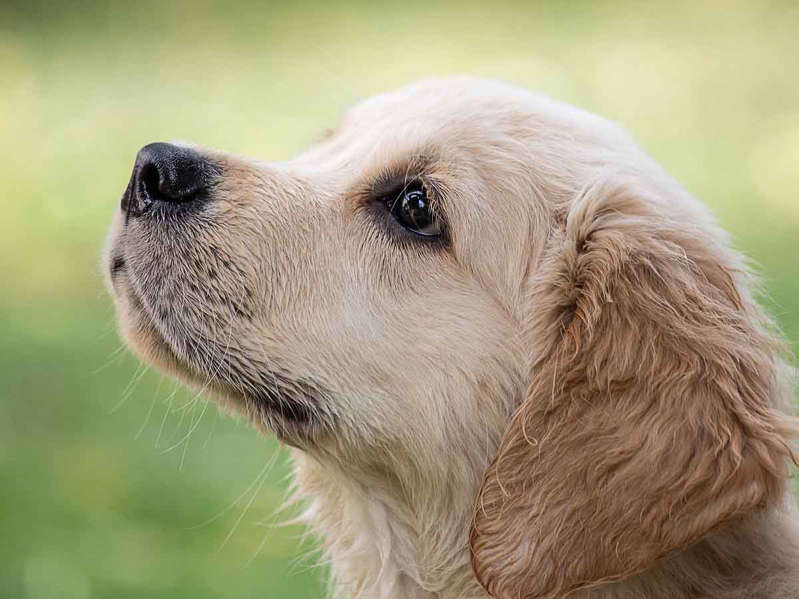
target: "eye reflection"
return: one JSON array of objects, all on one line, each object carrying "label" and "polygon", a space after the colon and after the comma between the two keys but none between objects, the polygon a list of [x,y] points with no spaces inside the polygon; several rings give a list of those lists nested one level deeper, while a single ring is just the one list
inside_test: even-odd
[{"label": "eye reflection", "polygon": [[409,231],[417,235],[425,237],[436,237],[441,235],[442,231],[440,220],[433,210],[426,191],[421,183],[414,183],[404,188],[394,200],[390,207],[391,214],[399,224]]}]

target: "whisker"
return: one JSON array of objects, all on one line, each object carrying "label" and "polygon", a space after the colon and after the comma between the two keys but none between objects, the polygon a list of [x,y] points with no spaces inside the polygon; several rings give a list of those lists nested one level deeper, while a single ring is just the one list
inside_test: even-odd
[{"label": "whisker", "polygon": [[[182,440],[178,441],[177,446],[184,442],[188,445],[189,438],[199,425],[203,418],[207,410],[207,408],[210,402],[208,400],[204,400],[203,407],[198,418],[192,422],[188,431]],[[185,458],[185,452],[186,450],[184,446],[183,456],[181,462],[181,469],[183,462],[183,458]]]},{"label": "whisker", "polygon": [[138,439],[144,430],[150,419],[154,409],[164,378],[163,374],[161,375],[151,402],[143,422],[136,434],[135,433],[134,439]]},{"label": "whisker", "polygon": [[115,350],[114,349],[104,363],[100,366],[93,370],[91,374],[96,375],[103,371],[117,361],[123,353],[126,348],[125,344],[120,344]]},{"label": "whisker", "polygon": [[226,545],[237,529],[243,519],[268,478],[268,472],[276,461],[279,454],[279,452],[275,452],[268,462],[263,472],[261,479],[241,513],[234,524],[232,528],[220,546],[219,551],[221,551]]},{"label": "whisker", "polygon": [[262,477],[268,475],[268,470],[274,463],[274,457],[266,461],[264,466],[255,478],[241,494],[231,503],[225,508],[209,519],[199,524],[189,527],[184,530],[193,530],[207,526],[220,518],[238,505],[241,500],[255,487]]},{"label": "whisker", "polygon": [[113,414],[121,408],[124,404],[132,395],[136,387],[145,374],[149,371],[149,367],[142,362],[138,367],[131,380],[123,391],[121,400],[108,412],[108,415]]},{"label": "whisker", "polygon": [[190,440],[189,441],[188,435],[183,445],[183,449],[181,453],[181,456],[178,468],[178,471],[182,471],[184,465],[187,452],[189,445]]},{"label": "whisker", "polygon": [[206,449],[209,443],[213,433],[214,433],[218,422],[220,419],[219,414],[217,414],[217,417],[213,419],[212,423],[211,428],[207,437],[205,441],[202,446],[202,449]]},{"label": "whisker", "polygon": [[[217,362],[215,370],[209,374],[203,386],[188,403],[180,408],[184,410],[190,407],[193,413],[197,401],[199,401],[201,394],[205,391],[212,380],[216,378],[219,370],[223,361],[221,360]],[[192,422],[186,434],[172,446],[161,453],[166,453],[178,447],[181,443],[188,442],[189,438],[197,428],[205,413],[209,402],[206,399],[204,405],[199,417],[196,420],[192,418]],[[178,427],[179,429],[186,412],[184,411],[179,422]],[[228,341],[228,345],[231,335],[229,330]],[[212,341],[212,347],[213,345],[215,341]],[[185,456],[185,447],[184,449],[184,458]],[[215,330],[214,336],[217,335]],[[181,468],[183,462],[181,460]]]},{"label": "whisker", "polygon": [[161,423],[154,447],[157,448],[160,442],[164,429],[166,420],[168,416],[171,411],[173,400],[179,388],[179,383],[176,381],[173,386],[173,390],[166,399],[166,404],[164,414],[162,418]]}]

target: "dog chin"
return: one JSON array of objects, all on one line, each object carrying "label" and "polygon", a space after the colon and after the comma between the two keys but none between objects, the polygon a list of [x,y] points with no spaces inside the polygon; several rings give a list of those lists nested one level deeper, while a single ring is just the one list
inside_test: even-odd
[{"label": "dog chin", "polygon": [[[284,373],[265,369],[256,365],[233,364],[223,348],[205,348],[218,357],[216,366],[209,369],[176,353],[161,331],[119,266],[119,259],[116,259],[117,268],[112,277],[112,286],[117,308],[121,334],[127,344],[142,360],[175,377],[191,388],[209,395],[226,410],[243,414],[263,433],[273,432],[283,442],[289,445],[307,447],[333,426],[322,406],[330,403],[324,399],[328,394],[317,385],[290,377]],[[231,372],[237,373],[239,381],[225,380]]]}]

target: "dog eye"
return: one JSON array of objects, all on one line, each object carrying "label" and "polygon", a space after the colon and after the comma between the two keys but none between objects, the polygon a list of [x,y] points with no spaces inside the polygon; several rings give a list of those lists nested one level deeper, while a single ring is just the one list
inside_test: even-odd
[{"label": "dog eye", "polygon": [[390,212],[399,224],[412,233],[425,237],[436,237],[441,235],[442,231],[441,222],[433,210],[425,189],[421,184],[417,183],[405,187],[395,198],[390,207]]}]

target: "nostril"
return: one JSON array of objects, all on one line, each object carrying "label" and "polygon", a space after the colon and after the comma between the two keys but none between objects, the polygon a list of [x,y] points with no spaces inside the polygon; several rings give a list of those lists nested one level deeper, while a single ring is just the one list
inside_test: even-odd
[{"label": "nostril", "polygon": [[218,167],[213,163],[192,149],[164,143],[154,143],[143,147],[138,153],[131,180],[121,205],[128,216],[141,214],[156,203],[177,204],[192,202],[208,197],[207,188],[218,175]]},{"label": "nostril", "polygon": [[154,201],[161,199],[159,189],[160,175],[157,168],[154,164],[144,164],[139,172],[138,181],[136,192],[140,199],[140,203],[144,204],[148,206]]}]

